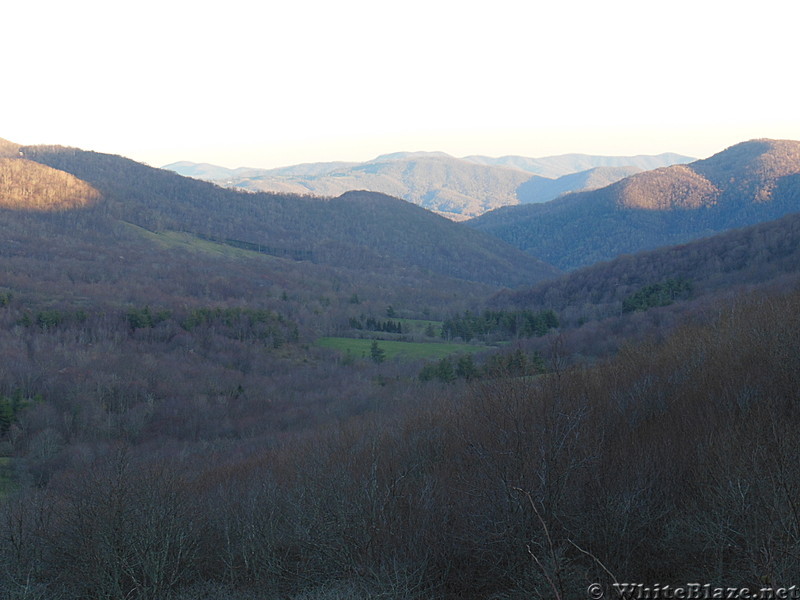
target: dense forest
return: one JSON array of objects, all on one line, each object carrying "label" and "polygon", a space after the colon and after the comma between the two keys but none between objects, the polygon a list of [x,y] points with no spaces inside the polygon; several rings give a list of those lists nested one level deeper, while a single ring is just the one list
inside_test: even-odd
[{"label": "dense forest", "polygon": [[598,190],[568,194],[550,202],[500,208],[468,221],[469,225],[496,236],[562,269],[571,270],[613,259],[618,256],[686,242],[729,230],[775,219],[796,212],[800,197],[800,142],[784,140],[754,140],[733,146],[707,159],[638,173]]},{"label": "dense forest", "polygon": [[4,190],[0,198],[0,207],[4,208],[47,211],[77,208],[95,203],[99,198],[99,193],[88,184],[63,171],[51,168],[37,163],[16,158],[3,158],[0,153],[0,189]]},{"label": "dense forest", "polygon": [[794,213],[776,220],[724,233],[685,244],[629,255],[574,271],[564,276],[522,290],[505,290],[495,295],[490,303],[494,308],[510,309],[523,307],[555,310],[564,322],[575,323],[619,314],[627,300],[648,287],[673,279],[683,280],[692,289],[685,292],[692,297],[712,296],[736,288],[743,288],[794,275],[800,262],[800,214]]},{"label": "dense forest", "polygon": [[[0,208],[0,600],[198,600],[461,599],[586,598],[588,585],[598,582],[612,598],[614,582],[679,585],[694,581],[753,590],[794,586],[800,567],[800,412],[800,285],[797,214],[687,244],[616,259],[513,291],[473,274],[507,251],[466,234],[475,264],[448,276],[409,252],[359,259],[345,253],[321,261],[324,214],[346,221],[359,205],[373,223],[397,205],[388,200],[354,202],[239,193],[176,177],[92,153],[42,149],[38,157],[90,184],[100,195],[80,208],[48,210]],[[320,235],[292,240],[279,234],[288,213],[318,203]],[[276,248],[302,249],[311,239],[314,256],[274,252]],[[273,210],[278,225],[256,227]]]},{"label": "dense forest", "polygon": [[[34,358],[57,367],[66,364],[65,349],[88,348],[47,380],[4,391],[7,445],[25,479],[4,499],[1,543],[6,597],[89,598],[454,597],[577,597],[592,581],[724,581],[736,586],[789,585],[797,570],[800,524],[792,507],[800,488],[798,424],[800,293],[748,296],[673,330],[661,343],[635,343],[595,366],[563,367],[551,353],[544,375],[414,383],[399,365],[360,365],[343,369],[296,363],[288,375],[285,362],[293,359],[257,334],[250,339],[225,325],[215,336],[205,316],[190,328],[131,327],[130,315],[64,319],[54,326],[40,315],[21,326]],[[192,336],[191,349],[176,347],[170,336]],[[236,358],[238,344],[259,348]],[[294,399],[278,400],[288,387]]]},{"label": "dense forest", "polygon": [[442,276],[483,282],[495,286],[520,287],[557,275],[559,270],[487,234],[470,230],[408,202],[377,193],[351,192],[324,201],[306,196],[235,191],[149,167],[121,157],[68,148],[36,146],[22,148],[24,158],[70,174],[90,184],[103,194],[104,201],[97,211],[114,220],[136,225],[152,232],[179,231],[223,241],[237,247],[256,247],[269,254],[309,260],[318,264],[346,266],[368,271],[422,269]]}]

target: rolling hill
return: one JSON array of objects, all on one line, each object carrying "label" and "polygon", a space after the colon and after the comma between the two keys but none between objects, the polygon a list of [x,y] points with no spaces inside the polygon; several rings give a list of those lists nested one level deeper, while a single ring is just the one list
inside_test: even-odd
[{"label": "rolling hill", "polygon": [[557,311],[567,323],[574,324],[582,320],[599,318],[620,314],[625,300],[644,288],[672,280],[688,282],[692,299],[715,294],[727,295],[733,290],[758,286],[787,277],[796,279],[800,273],[800,213],[793,213],[779,219],[725,232],[683,244],[622,256],[610,261],[594,264],[524,290],[499,292],[490,302],[494,308],[511,308],[550,309]]},{"label": "rolling hill", "polygon": [[497,286],[516,286],[528,284],[558,274],[557,270],[489,235],[469,229],[403,200],[372,192],[352,192],[330,199],[236,191],[146,166],[121,157],[68,148],[39,146],[22,148],[25,159],[68,174],[86,182],[100,193],[102,200],[98,209],[107,217],[154,232],[181,232],[205,239],[274,256],[306,261],[338,268],[402,273],[409,269],[446,277]]},{"label": "rolling hill", "polygon": [[778,218],[800,209],[800,142],[785,140],[755,140],[735,145],[709,158],[684,165],[675,165],[633,175],[599,190],[573,193],[546,203],[501,208],[469,221],[470,226],[494,235],[551,263],[568,270],[613,258],[619,255],[685,242],[719,232]]},{"label": "rolling hill", "polygon": [[[455,220],[478,215],[498,207],[553,198],[555,194],[605,185],[631,173],[619,167],[643,169],[683,162],[691,159],[673,154],[627,157],[596,157],[584,155],[530,159],[522,157],[507,157],[493,161],[485,157],[458,159],[441,152],[400,152],[380,156],[366,163],[316,163],[266,170],[243,168],[232,170],[212,165],[181,162],[163,167],[184,175],[214,181],[226,186],[251,190],[329,196],[335,196],[351,190],[370,190],[401,198]],[[597,168],[604,167],[602,171],[572,178],[554,181],[550,178]],[[538,181],[545,191],[543,196],[537,187]]]}]

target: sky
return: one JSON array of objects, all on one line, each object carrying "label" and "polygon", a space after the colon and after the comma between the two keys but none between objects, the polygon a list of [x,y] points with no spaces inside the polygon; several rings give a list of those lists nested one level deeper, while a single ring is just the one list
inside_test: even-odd
[{"label": "sky", "polygon": [[574,152],[607,155],[678,153],[704,158],[738,142],[762,137],[800,140],[800,84],[796,27],[800,19],[800,4],[786,1],[630,0],[481,1],[407,0],[403,2],[288,0],[156,0],[39,0],[7,2],[2,9],[3,86],[0,90],[0,137],[22,144],[56,144],[123,155],[156,167],[183,160],[227,166],[274,167],[318,161],[363,161],[394,151],[443,151],[458,157],[471,155],[540,157]]}]

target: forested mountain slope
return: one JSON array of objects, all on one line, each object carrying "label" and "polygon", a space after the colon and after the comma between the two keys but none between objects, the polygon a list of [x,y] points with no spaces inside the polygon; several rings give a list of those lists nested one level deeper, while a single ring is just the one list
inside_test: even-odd
[{"label": "forested mountain slope", "polygon": [[571,194],[544,204],[501,208],[469,221],[468,225],[494,235],[564,269],[573,269],[624,254],[688,241],[730,229],[775,219],[800,209],[800,142],[785,140],[755,140],[736,145],[708,159],[636,174],[599,190]]},{"label": "forested mountain slope", "polygon": [[[481,157],[456,158],[442,152],[399,152],[380,156],[365,163],[315,163],[271,169],[225,169],[208,164],[174,163],[164,168],[189,176],[212,180],[224,185],[243,189],[276,192],[336,196],[351,190],[371,190],[401,198],[457,220],[478,215],[497,207],[547,199],[564,192],[599,187],[601,179],[607,184],[624,176],[618,169],[653,168],[691,160],[671,153],[655,156],[609,157],[577,155],[531,159],[520,157],[507,157],[500,159]],[[590,169],[602,167],[601,173],[560,180],[550,179]],[[538,192],[538,180],[545,192]]]},{"label": "forested mountain slope", "polygon": [[368,269],[415,267],[446,276],[496,285],[515,286],[530,284],[556,274],[557,270],[489,235],[473,231],[405,201],[376,193],[352,192],[333,199],[324,199],[281,194],[249,193],[227,189],[143,165],[121,157],[61,147],[27,147],[22,149],[25,158],[71,174],[89,183],[103,195],[102,211],[114,218],[155,232],[171,230],[185,232],[270,254],[340,267]]},{"label": "forested mountain slope", "polygon": [[582,321],[616,315],[626,310],[626,303],[642,290],[661,285],[668,281],[681,282],[684,293],[679,292],[680,299],[700,297],[713,294],[728,295],[733,292],[784,278],[796,278],[800,273],[800,213],[793,213],[776,220],[726,232],[684,244],[623,256],[574,271],[526,290],[499,292],[490,303],[495,308],[553,309],[560,315],[564,324],[575,324]]},{"label": "forested mountain slope", "polygon": [[14,157],[18,156],[19,149],[19,145],[7,140],[0,138],[0,157]]},{"label": "forested mountain slope", "polygon": [[18,490],[0,499],[0,591],[12,598],[34,589],[55,600],[125,597],[154,600],[388,597],[480,600],[491,597],[582,597],[590,580],[612,592],[614,580],[735,582],[738,590],[790,585],[798,571],[799,523],[791,502],[800,489],[800,352],[800,298],[796,293],[739,298],[684,324],[659,343],[638,344],[594,366],[565,369],[554,356],[548,373],[535,377],[502,377],[472,384],[422,384],[401,371],[283,359],[260,339],[242,341],[220,318],[187,331],[169,319],[155,326],[134,327],[147,314],[70,316],[71,321],[53,325],[50,312],[24,321],[25,305],[14,298],[0,302],[0,337],[4,354],[0,383],[5,412],[0,424],[21,478]]},{"label": "forested mountain slope", "polygon": [[31,161],[15,157],[0,157],[0,208],[4,208],[46,212],[68,210],[88,206],[99,201],[101,195],[92,186],[68,173]]}]

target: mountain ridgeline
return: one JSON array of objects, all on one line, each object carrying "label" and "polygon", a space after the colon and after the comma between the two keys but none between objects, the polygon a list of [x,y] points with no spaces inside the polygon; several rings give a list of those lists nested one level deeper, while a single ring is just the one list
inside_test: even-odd
[{"label": "mountain ridgeline", "polygon": [[422,269],[442,276],[498,286],[517,286],[530,284],[558,273],[556,269],[492,236],[471,230],[405,201],[377,193],[353,191],[328,200],[287,194],[250,193],[221,188],[215,185],[146,166],[121,157],[68,148],[39,146],[20,148],[25,159],[80,179],[103,196],[97,211],[118,221],[133,224],[152,232],[177,231],[281,257],[306,260],[320,264],[377,271],[382,269],[399,272],[406,268]]},{"label": "mountain ridgeline", "polygon": [[675,154],[651,156],[611,157],[583,155],[568,155],[542,158],[508,157],[493,159],[486,157],[456,158],[442,152],[400,152],[381,156],[365,163],[313,163],[273,169],[226,169],[214,165],[179,162],[163,167],[184,175],[213,181],[230,187],[261,191],[335,196],[354,189],[375,191],[401,198],[455,220],[476,216],[495,208],[529,202],[544,202],[566,192],[601,187],[639,170],[686,162],[693,159]]},{"label": "mountain ridgeline", "polygon": [[631,167],[642,170],[650,170],[674,164],[681,164],[695,160],[687,156],[668,152],[655,155],[613,156],[602,156],[574,153],[537,158],[531,158],[511,155],[497,158],[485,156],[467,156],[464,160],[480,164],[509,167],[523,170],[548,179],[556,179],[565,175],[587,171],[597,168],[614,169]]},{"label": "mountain ridgeline", "polygon": [[779,218],[800,208],[800,142],[784,140],[754,140],[736,145],[707,159],[638,173],[598,190],[568,194],[549,203],[501,208],[469,221],[470,226],[494,235],[567,271],[620,255],[685,242],[727,230]]}]

